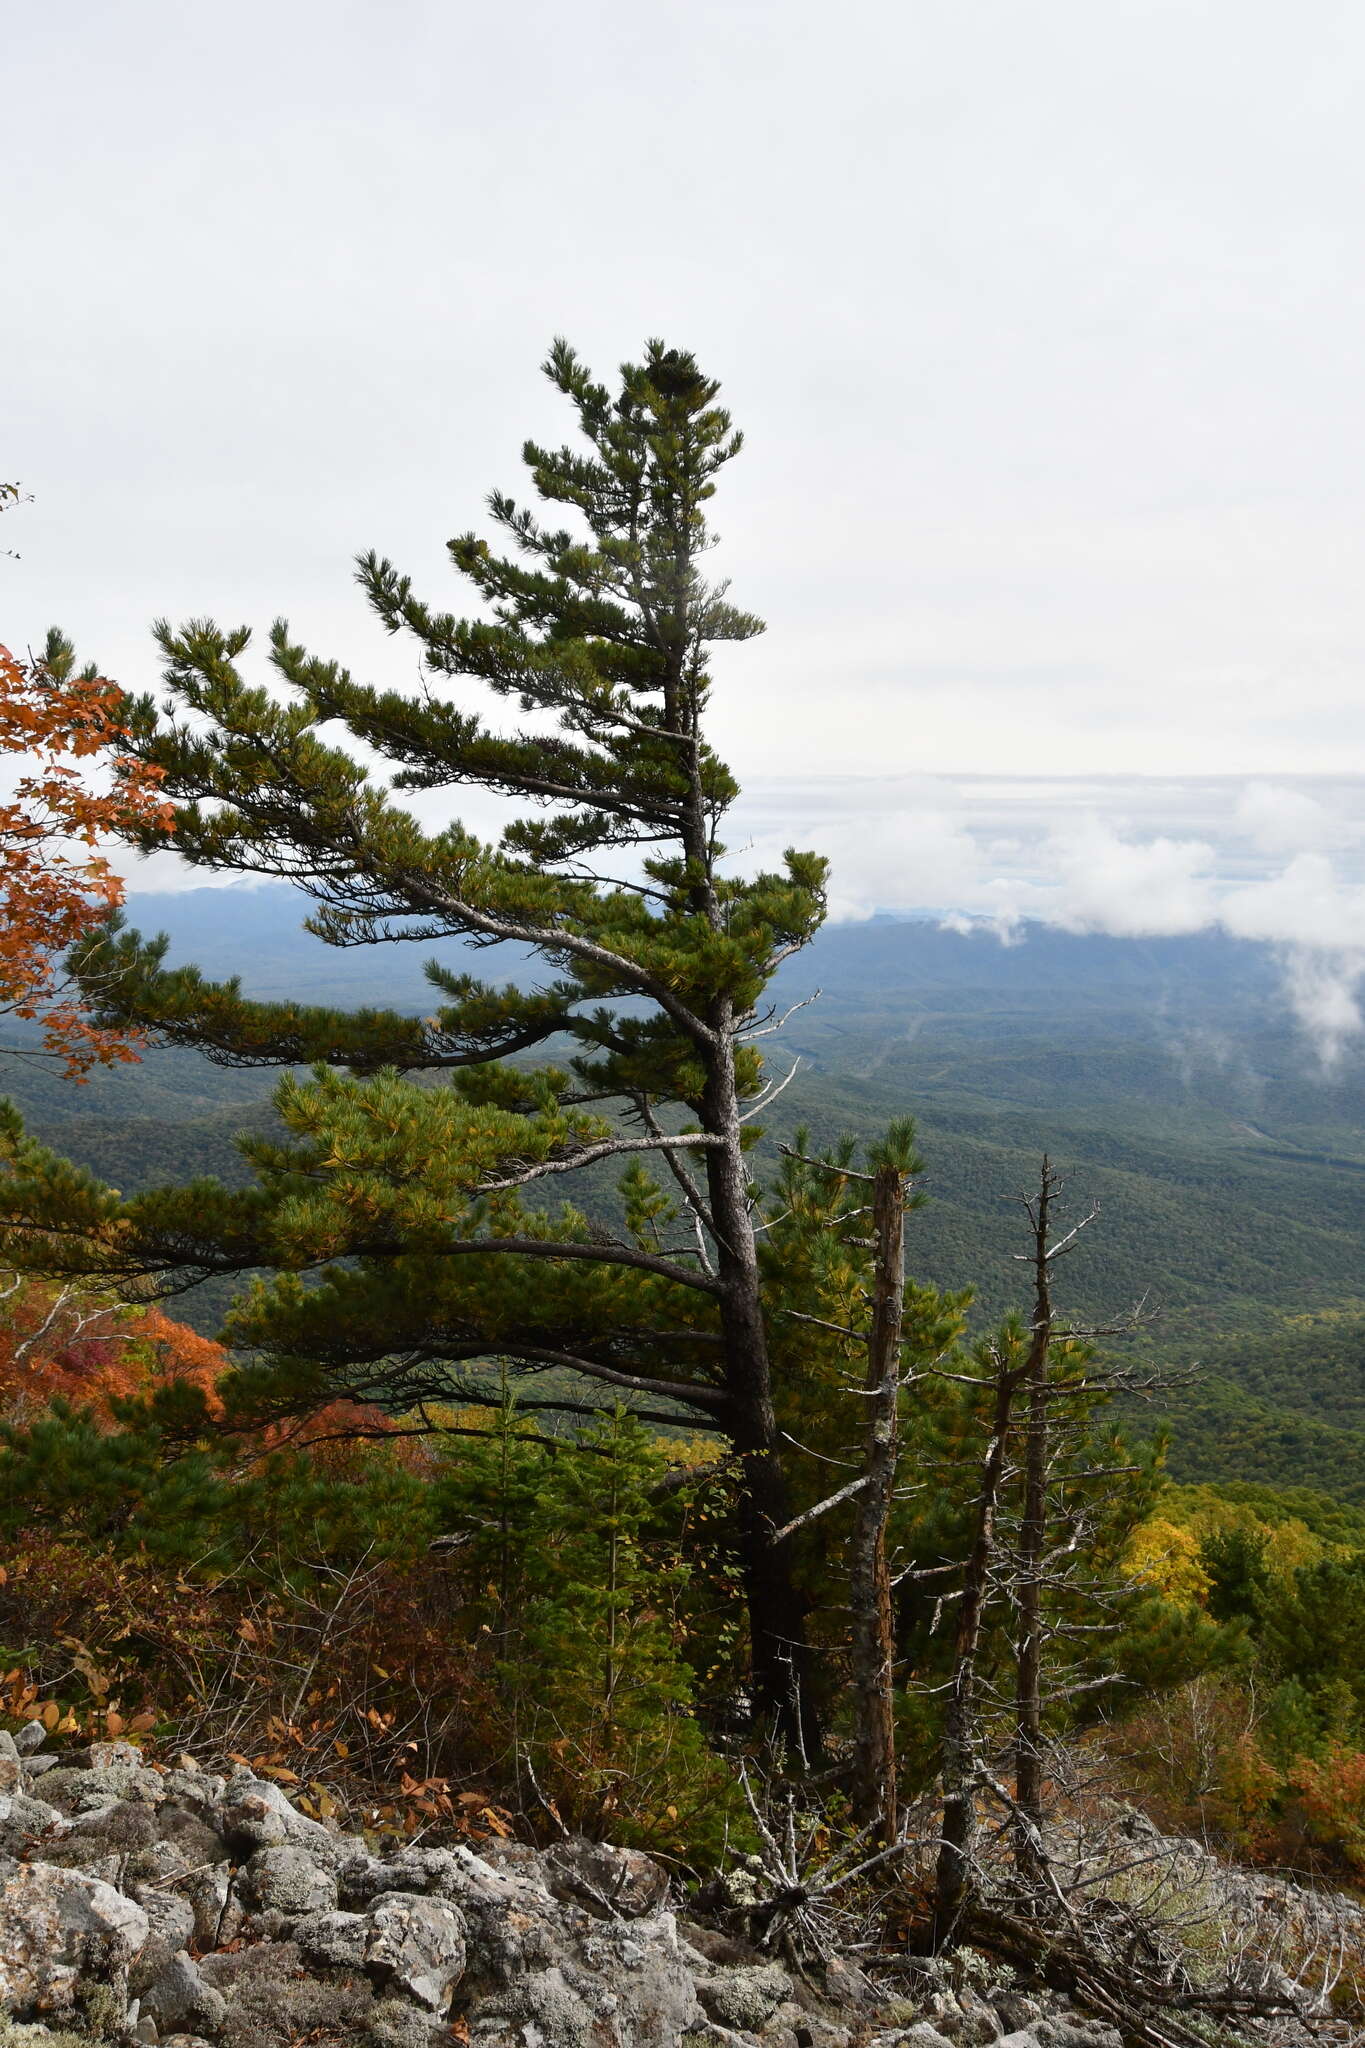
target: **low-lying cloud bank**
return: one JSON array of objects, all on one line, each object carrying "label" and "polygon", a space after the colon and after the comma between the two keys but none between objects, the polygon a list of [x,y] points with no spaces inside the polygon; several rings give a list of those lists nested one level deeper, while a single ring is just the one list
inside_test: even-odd
[{"label": "low-lying cloud bank", "polygon": [[833,861],[832,915],[851,920],[882,911],[933,911],[958,927],[986,923],[1008,944],[1034,919],[1071,932],[1133,937],[1183,936],[1215,928],[1274,948],[1281,961],[1286,999],[1325,1067],[1336,1066],[1365,1031],[1365,784],[1353,778],[1302,782],[1169,781],[925,778],[858,781],[831,778],[801,786],[768,784],[748,807],[756,829],[751,853],[767,859],[793,837],[792,820],[803,815],[800,843],[818,845]]}]

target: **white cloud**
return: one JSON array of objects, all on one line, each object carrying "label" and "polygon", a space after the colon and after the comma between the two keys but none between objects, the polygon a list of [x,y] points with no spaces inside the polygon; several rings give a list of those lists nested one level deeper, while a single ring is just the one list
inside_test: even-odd
[{"label": "white cloud", "polygon": [[1350,1043],[1358,1039],[1365,1025],[1356,993],[1365,971],[1365,954],[1347,952],[1321,953],[1290,945],[1284,957],[1284,987],[1294,1015],[1314,1045],[1323,1069],[1329,1073],[1338,1067]]},{"label": "white cloud", "polygon": [[1094,814],[1082,818],[1065,832],[1055,831],[1043,851],[1054,901],[1050,919],[1068,929],[1133,937],[1193,933],[1213,921],[1215,853],[1213,847],[1199,840],[1177,841],[1161,835],[1151,840],[1128,839]]},{"label": "white cloud", "polygon": [[1227,891],[1219,907],[1220,922],[1238,936],[1304,947],[1322,952],[1365,950],[1365,885],[1342,880],[1330,859],[1322,853],[1299,853],[1279,873]]},{"label": "white cloud", "polygon": [[1339,844],[1352,835],[1344,821],[1319,800],[1302,791],[1262,781],[1248,783],[1240,796],[1234,817],[1234,828],[1244,833],[1258,849],[1272,854],[1321,849]]}]

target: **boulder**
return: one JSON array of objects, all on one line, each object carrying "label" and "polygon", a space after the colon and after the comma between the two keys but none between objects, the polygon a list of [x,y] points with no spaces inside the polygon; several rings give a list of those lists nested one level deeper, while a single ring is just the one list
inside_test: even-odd
[{"label": "boulder", "polygon": [[269,1780],[258,1779],[249,1769],[239,1769],[227,1782],[221,1805],[221,1826],[229,1845],[248,1851],[290,1843],[312,1850],[320,1860],[337,1861],[336,1839],[325,1827],[297,1812],[281,1788]]},{"label": "boulder", "polygon": [[160,2032],[216,2032],[226,2017],[227,2005],[222,1993],[205,1981],[196,1962],[183,1949],[170,1959],[140,2000],[140,2017],[151,2017]]},{"label": "boulder", "polygon": [[254,1850],[245,1867],[245,1889],[259,1911],[275,1911],[289,1918],[335,1910],[337,1903],[337,1879],[331,1869],[319,1863],[309,1850],[288,1842]]},{"label": "boulder", "polygon": [[0,1793],[11,1793],[22,1788],[22,1757],[14,1739],[8,1732],[0,1731]]},{"label": "boulder", "polygon": [[854,2048],[854,2036],[849,2028],[820,2016],[808,2014],[794,2024],[792,2030],[797,2048]]},{"label": "boulder", "polygon": [[130,1992],[140,1997],[147,1991],[175,1956],[194,1939],[196,1930],[195,1914],[191,1904],[181,1893],[145,1886],[139,1888],[137,1902],[148,1916],[149,1935],[130,1970]]},{"label": "boulder", "polygon": [[53,1805],[17,1790],[10,1792],[0,1792],[0,1856],[12,1857],[25,1855],[48,1838],[65,1830],[65,1818]]},{"label": "boulder", "polygon": [[194,1918],[193,1943],[200,1952],[212,1950],[230,1937],[225,1930],[229,1909],[233,1904],[230,1868],[225,1862],[194,1870],[178,1881],[177,1886],[191,1908]]},{"label": "boulder", "polygon": [[638,1850],[616,1848],[580,1838],[554,1844],[542,1856],[546,1882],[553,1897],[582,1904],[592,1913],[636,1917],[656,1911],[666,1903],[671,1883],[665,1868]]},{"label": "boulder", "polygon": [[1118,2029],[1097,2021],[1078,2021],[1053,2017],[1030,2023],[1030,2030],[1035,2032],[1043,2048],[1122,2048],[1122,2035]]},{"label": "boulder", "polygon": [[378,1984],[402,1994],[433,2013],[443,2011],[464,1970],[466,1957],[465,1924],[461,1912],[449,1902],[411,1893],[386,1893],[373,1900],[364,1913],[337,1911],[315,1913],[300,1920],[292,1932],[302,1952],[320,1966],[335,1968],[361,1968]]},{"label": "boulder", "polygon": [[338,1874],[339,1902],[350,1910],[362,1910],[370,1901],[386,1892],[420,1893],[453,1899],[458,1891],[460,1866],[451,1850],[401,1847],[378,1858],[361,1849],[343,1858]]},{"label": "boulder", "polygon": [[[156,1805],[165,1795],[162,1775],[123,1757],[95,1767],[85,1767],[65,1756],[44,1778],[44,1796],[70,1817],[133,1800]],[[131,1747],[126,1745],[96,1744],[96,1750]]]},{"label": "boulder", "polygon": [[445,2012],[451,1992],[463,1974],[466,1960],[465,1926],[461,1913],[449,1903],[414,1894],[391,1893],[376,1899],[366,1916],[369,1923],[364,1959],[367,1970],[382,1982],[432,2012]]},{"label": "boulder", "polygon": [[707,2018],[698,2002],[692,1972],[672,1914],[656,1913],[628,1921],[608,1920],[552,1896],[542,1868],[500,1870],[464,1847],[453,1850],[460,1872],[457,1901],[468,1927],[469,1975],[464,1985],[471,2044],[553,2043],[555,2048],[678,2048],[686,2034],[707,2028]]},{"label": "boulder", "polygon": [[217,1832],[221,1832],[221,1809],[228,1782],[223,1776],[183,1766],[164,1773],[162,1780],[164,1798],[195,1814]]},{"label": "boulder", "polygon": [[368,1927],[365,1914],[342,1911],[329,1911],[309,1915],[301,1919],[293,1929],[293,1937],[303,1954],[314,1963],[331,1968],[363,1968]]},{"label": "boulder", "polygon": [[41,1863],[8,1866],[0,1877],[0,2009],[25,2018],[73,2010],[81,1978],[112,1986],[126,1980],[127,1967],[148,1940],[151,1925],[144,1909],[108,1884],[82,1873]]},{"label": "boulder", "polygon": [[792,1982],[787,1972],[775,1962],[760,1965],[729,1969],[697,1985],[697,1998],[711,2019],[731,2029],[757,2031],[765,2025],[792,1993]]},{"label": "boulder", "polygon": [[143,1801],[121,1800],[111,1804],[79,1813],[67,1823],[59,1855],[54,1854],[51,1860],[76,1865],[84,1858],[112,1855],[129,1856],[150,1846],[157,1838],[155,1810]]},{"label": "boulder", "polygon": [[82,1751],[72,1753],[72,1760],[82,1768],[93,1771],[102,1771],[124,1767],[143,1768],[143,1755],[137,1745],[121,1739],[110,1739],[91,1743]]}]

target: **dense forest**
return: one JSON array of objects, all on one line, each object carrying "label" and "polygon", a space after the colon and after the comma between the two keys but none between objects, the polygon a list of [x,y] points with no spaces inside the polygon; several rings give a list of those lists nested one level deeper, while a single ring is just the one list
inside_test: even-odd
[{"label": "dense forest", "polygon": [[[1190,1479],[1254,1477],[1279,1485],[1330,1483],[1338,1497],[1360,1499],[1365,1488],[1365,1311],[1358,1266],[1365,1193],[1365,1093],[1352,1067],[1328,1076],[1284,1022],[1275,971],[1260,949],[1213,937],[1157,944],[1037,933],[1008,950],[986,933],[964,936],[920,919],[828,928],[780,976],[786,1002],[819,990],[819,1000],[790,1020],[782,1045],[803,1064],[769,1115],[755,1156],[770,1167],[799,1121],[821,1142],[871,1134],[904,1109],[916,1114],[928,1202],[915,1216],[907,1252],[912,1272],[942,1287],[973,1286],[979,1315],[999,1315],[1017,1299],[1011,1216],[1044,1148],[1065,1163],[1077,1194],[1102,1205],[1087,1257],[1071,1277],[1075,1313],[1104,1321],[1145,1300],[1152,1318],[1127,1341],[1171,1370],[1173,1384],[1144,1412],[1171,1429],[1170,1470]],[[172,1048],[149,1048],[138,1067],[96,1072],[79,1093],[33,1060],[11,1060],[4,1082],[35,1136],[129,1192],[207,1172],[239,1185],[249,1176],[235,1139],[272,1128],[269,1078]],[[241,972],[248,994],[277,998],[301,980],[327,1000],[378,1003],[396,984],[368,953],[338,954],[301,931],[298,897],[268,884],[248,893],[204,890],[130,900],[129,917],[214,973]],[[184,1296],[178,1312],[208,1336],[217,1332],[231,1289],[212,1281]],[[610,1175],[600,1172],[584,1198],[607,1211],[613,1199]],[[1039,1019],[1060,983],[1066,999],[1044,1035]],[[421,1011],[421,975],[409,968],[408,1005]]]}]

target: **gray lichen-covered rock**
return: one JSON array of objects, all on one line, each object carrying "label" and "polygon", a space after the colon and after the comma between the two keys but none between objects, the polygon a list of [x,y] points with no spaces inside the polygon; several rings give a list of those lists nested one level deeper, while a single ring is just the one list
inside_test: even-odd
[{"label": "gray lichen-covered rock", "polygon": [[194,1915],[193,1943],[202,1952],[214,1949],[231,1937],[224,1930],[229,1911],[234,1905],[229,1867],[225,1864],[217,1864],[189,1873],[177,1882]]},{"label": "gray lichen-covered rock", "polygon": [[329,1911],[306,1916],[293,1928],[293,1937],[303,1954],[315,1964],[335,1968],[363,1968],[368,1925],[365,1914],[340,1911]]},{"label": "gray lichen-covered rock", "polygon": [[331,1869],[320,1864],[311,1852],[295,1843],[285,1843],[254,1850],[245,1867],[245,1889],[258,1910],[271,1910],[293,1917],[335,1910],[337,1903],[337,1880]]},{"label": "gray lichen-covered rock", "polygon": [[22,1758],[13,1736],[4,1731],[0,1731],[0,1793],[9,1793],[22,1789]]},{"label": "gray lichen-covered rock", "polygon": [[14,1857],[27,1855],[32,1849],[65,1829],[65,1819],[56,1807],[21,1790],[0,1792],[0,1855]]},{"label": "gray lichen-covered rock", "polygon": [[216,1826],[226,1791],[227,1780],[219,1775],[183,1766],[166,1772],[162,1779],[164,1798],[195,1814],[202,1820]]},{"label": "gray lichen-covered rock", "polygon": [[411,1894],[393,1893],[375,1900],[366,1916],[369,1923],[364,1959],[367,1970],[429,2011],[442,2012],[448,2007],[451,1991],[464,1973],[466,1955],[465,1926],[461,1913],[448,1902]]},{"label": "gray lichen-covered rock", "polygon": [[284,2048],[303,2039],[327,2048],[334,2041],[344,2048],[448,2048],[449,2039],[444,2010],[439,2015],[398,1992],[396,1984],[378,1985],[358,1967],[319,1972],[316,1955],[310,1956],[298,1941],[266,1941],[204,1959],[202,1974],[223,1995],[228,2010],[218,2037],[226,2048]]},{"label": "gray lichen-covered rock", "polygon": [[610,1922],[554,1897],[540,1869],[499,1870],[467,1849],[455,1849],[460,1875],[458,1901],[468,1926],[470,1973],[467,2014],[471,2041],[492,2044],[554,2043],[556,2048],[678,2048],[685,2035],[707,2025],[673,1915],[664,1913]]},{"label": "gray lichen-covered rock", "polygon": [[43,1780],[43,1796],[68,1816],[77,1816],[132,1800],[156,1805],[164,1796],[164,1782],[160,1774],[122,1759],[96,1768],[83,1768],[63,1758],[57,1767],[48,1771]]},{"label": "gray lichen-covered rock", "polygon": [[725,1970],[697,1986],[698,1999],[710,2018],[731,2029],[756,2031],[764,2026],[791,1994],[792,1982],[786,1971],[776,1963]]},{"label": "gray lichen-covered rock", "polygon": [[[667,1873],[640,1852],[570,1839],[543,1850],[514,1840],[470,1847],[376,1846],[298,1813],[280,1786],[241,1768],[228,1780],[179,1760],[174,1770],[148,1767],[126,1742],[61,1752],[41,1779],[53,1801],[33,1797],[28,1740],[0,1740],[0,1850],[10,1840],[20,1857],[0,1858],[0,2048],[80,2048],[97,2040],[137,2048],[449,2048],[450,2022],[478,2048],[1116,2048],[1115,2030],[1086,2018],[1064,1997],[968,1948],[935,1958],[898,1957],[898,1996],[888,1998],[848,1957],[794,1978],[753,1941],[754,1923],[730,1904],[719,1926],[673,1919]],[[1316,1894],[1285,1894],[1301,1917],[1318,1911]],[[1329,1909],[1365,1929],[1359,1905],[1336,1900]],[[762,1882],[752,1868],[735,1880],[741,1892]],[[1306,2048],[1307,2035],[1288,2033],[1281,2048]]]},{"label": "gray lichen-covered rock", "polygon": [[1045,2017],[1030,2023],[1029,2030],[1034,2032],[1043,2048],[1123,2048],[1121,2032],[1116,2028],[1096,2021],[1079,2022],[1063,2018]]},{"label": "gray lichen-covered rock", "polygon": [[113,1984],[126,1980],[127,1966],[147,1941],[151,1927],[144,1909],[106,1883],[82,1873],[40,1863],[7,1866],[0,1875],[0,2009],[25,2017],[74,2010],[82,1977]]},{"label": "gray lichen-covered rock", "polygon": [[404,1847],[378,1858],[360,1850],[344,1857],[338,1873],[339,1900],[349,1910],[362,1910],[370,1901],[386,1892],[405,1892],[453,1898],[458,1892],[460,1865],[451,1850]]},{"label": "gray lichen-covered rock", "polygon": [[221,1826],[229,1844],[249,1851],[291,1843],[308,1849],[320,1860],[330,1863],[337,1859],[337,1842],[326,1828],[296,1811],[281,1788],[271,1781],[258,1779],[249,1770],[241,1769],[227,1782],[221,1805]]},{"label": "gray lichen-covered rock", "polygon": [[176,1955],[195,1938],[195,1914],[189,1901],[177,1892],[140,1886],[137,1899],[149,1920],[149,1934],[130,1970],[130,1993],[141,1997]]},{"label": "gray lichen-covered rock", "polygon": [[[200,1974],[225,1999],[226,2013],[216,2038],[222,2048],[294,2048],[305,2041],[313,2048],[368,2048],[376,2001],[364,1976],[349,1975],[338,1978],[316,1975],[295,1943],[264,1941],[234,1952],[205,1958]],[[421,2048],[415,2039],[410,2048]]]},{"label": "gray lichen-covered rock", "polygon": [[371,1901],[365,1912],[320,1912],[300,1920],[293,1931],[301,1951],[317,1964],[333,1968],[360,1968],[382,1985],[391,1987],[431,2011],[444,2011],[453,1988],[463,1974],[466,1956],[465,1925],[461,1912],[449,1902],[417,1894],[387,1893]]},{"label": "gray lichen-covered rock", "polygon": [[221,1993],[205,1981],[197,1963],[184,1950],[171,1958],[140,2000],[140,2016],[150,2017],[161,2032],[202,2032],[212,2036],[220,2029],[227,2013],[226,2001]]}]

